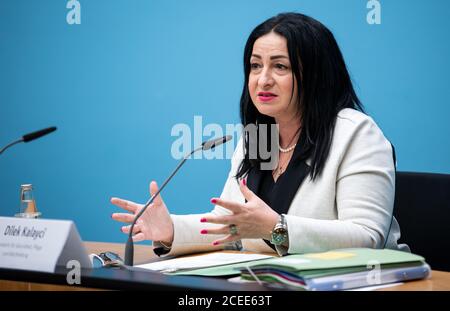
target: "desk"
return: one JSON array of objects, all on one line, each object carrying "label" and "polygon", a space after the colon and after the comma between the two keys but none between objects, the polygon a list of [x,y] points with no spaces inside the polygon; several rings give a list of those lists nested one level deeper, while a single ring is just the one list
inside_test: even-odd
[{"label": "desk", "polygon": [[[241,284],[229,283],[225,279],[200,277],[162,275],[158,273],[127,271],[107,269],[95,269],[82,272],[82,287],[65,285],[65,276],[68,269],[58,268],[55,274],[13,270],[0,269],[0,290],[87,290],[110,289],[123,289],[176,290],[187,289],[220,290],[229,291],[233,290],[244,291],[264,291],[269,289],[255,284]],[[384,291],[450,291],[450,272],[432,271],[431,279],[407,282],[402,285],[380,289]],[[105,251],[115,252],[123,257],[124,245],[116,243],[85,242],[88,253],[99,253]],[[153,252],[151,246],[141,245],[135,245],[135,265],[151,261],[160,260]]]}]

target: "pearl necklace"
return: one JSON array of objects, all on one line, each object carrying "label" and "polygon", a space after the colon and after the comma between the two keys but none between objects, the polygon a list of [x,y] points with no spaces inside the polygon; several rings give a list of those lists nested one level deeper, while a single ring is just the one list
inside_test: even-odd
[{"label": "pearl necklace", "polygon": [[[282,148],[279,144],[279,151],[283,153],[288,153],[290,152],[296,147],[297,143],[295,143],[295,144],[289,147],[285,148]],[[301,128],[302,127],[299,127],[294,136],[291,140],[290,143],[292,143],[292,142],[295,138],[299,132]]]},{"label": "pearl necklace", "polygon": [[296,146],[296,144],[292,145],[292,146],[285,149],[280,146],[279,147],[279,151],[283,153],[287,153],[293,150]]}]

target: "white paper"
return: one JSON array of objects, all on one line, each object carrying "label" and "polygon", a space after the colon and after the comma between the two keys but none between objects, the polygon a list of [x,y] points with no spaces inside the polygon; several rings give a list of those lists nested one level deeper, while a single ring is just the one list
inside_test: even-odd
[{"label": "white paper", "polygon": [[206,268],[209,267],[232,264],[263,259],[273,258],[273,256],[257,254],[233,253],[216,252],[203,255],[199,255],[188,257],[170,259],[162,261],[140,265],[136,267],[150,270],[164,272],[173,272],[181,270]]}]

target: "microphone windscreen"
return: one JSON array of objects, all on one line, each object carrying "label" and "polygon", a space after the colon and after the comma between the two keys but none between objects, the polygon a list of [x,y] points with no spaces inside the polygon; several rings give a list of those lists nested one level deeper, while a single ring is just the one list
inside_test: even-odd
[{"label": "microphone windscreen", "polygon": [[232,138],[231,134],[220,138],[207,141],[202,144],[203,146],[203,150],[208,150],[216,147],[217,146],[222,144],[232,139]]},{"label": "microphone windscreen", "polygon": [[50,133],[56,130],[58,128],[54,127],[51,127],[37,131],[25,135],[24,134],[22,138],[24,142],[28,142],[41,137]]}]

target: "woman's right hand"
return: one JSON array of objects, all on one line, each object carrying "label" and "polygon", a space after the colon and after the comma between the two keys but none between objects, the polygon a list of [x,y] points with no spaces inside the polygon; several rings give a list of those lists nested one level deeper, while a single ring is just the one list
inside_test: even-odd
[{"label": "woman's right hand", "polygon": [[[145,240],[161,241],[165,244],[171,245],[173,240],[174,231],[173,227],[173,223],[167,208],[161,197],[160,193],[138,220],[135,225],[133,231],[133,241],[137,242]],[[118,198],[111,198],[111,203],[131,213],[113,213],[112,217],[114,220],[126,223],[132,223],[136,215],[137,215],[144,205],[125,200]],[[159,190],[156,182],[152,181],[150,184],[150,193],[152,196]],[[121,227],[122,232],[129,234],[131,225]]]}]

